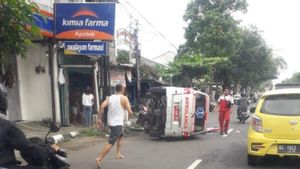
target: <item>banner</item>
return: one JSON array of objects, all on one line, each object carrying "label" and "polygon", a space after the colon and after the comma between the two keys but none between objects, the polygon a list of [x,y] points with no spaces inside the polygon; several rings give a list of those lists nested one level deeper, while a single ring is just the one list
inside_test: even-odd
[{"label": "banner", "polygon": [[70,39],[93,40],[106,40],[110,41],[114,40],[115,15],[115,3],[56,3],[54,8],[55,12],[55,38],[60,39]]},{"label": "banner", "polygon": [[64,44],[64,54],[69,55],[104,55],[108,55],[108,46],[106,42],[102,42],[82,41],[66,41]]},{"label": "banner", "polygon": [[110,82],[112,87],[116,86],[118,84],[123,84],[121,85],[126,86],[125,71],[123,70],[116,70],[112,69],[111,71],[110,69]]},{"label": "banner", "polygon": [[47,37],[53,37],[53,19],[44,15],[36,13],[33,14],[33,20],[34,18],[35,25],[39,27],[42,34],[43,35]]}]

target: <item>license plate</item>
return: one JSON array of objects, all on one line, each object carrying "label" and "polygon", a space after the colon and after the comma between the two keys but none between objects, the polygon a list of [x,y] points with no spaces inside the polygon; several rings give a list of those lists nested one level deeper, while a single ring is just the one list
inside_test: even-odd
[{"label": "license plate", "polygon": [[300,154],[300,145],[288,145],[284,144],[286,145],[278,145],[278,153],[285,153],[296,154]]}]

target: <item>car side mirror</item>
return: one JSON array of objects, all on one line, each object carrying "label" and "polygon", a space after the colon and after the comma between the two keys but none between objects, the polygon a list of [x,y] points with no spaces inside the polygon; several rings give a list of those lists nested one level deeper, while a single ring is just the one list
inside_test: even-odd
[{"label": "car side mirror", "polygon": [[251,107],[250,109],[250,113],[255,113],[256,107]]}]

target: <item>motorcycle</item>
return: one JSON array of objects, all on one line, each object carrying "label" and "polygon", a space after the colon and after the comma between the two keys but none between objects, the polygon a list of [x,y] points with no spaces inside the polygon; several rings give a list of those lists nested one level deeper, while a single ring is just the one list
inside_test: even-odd
[{"label": "motorcycle", "polygon": [[145,127],[147,120],[148,122],[147,112],[148,114],[148,108],[146,104],[145,104],[141,106],[140,105],[139,111],[138,120],[137,118],[136,124],[138,124],[138,125],[143,127],[144,125]]},{"label": "motorcycle", "polygon": [[[45,150],[46,154],[46,157],[47,161],[42,163],[46,164],[43,166],[34,166],[28,168],[37,168],[56,169],[69,169],[70,165],[67,161],[67,153],[65,152],[56,145],[54,140],[48,137],[50,133],[54,133],[59,131],[60,129],[60,124],[59,126],[52,122],[50,124],[49,130],[45,136],[44,140],[40,138],[37,137],[33,137],[28,139],[31,143],[33,145],[41,149]],[[39,155],[34,153],[36,152],[24,152],[26,153],[21,153],[21,157],[25,160],[30,161],[31,156]]]},{"label": "motorcycle", "polygon": [[243,124],[245,124],[245,122],[250,116],[249,115],[249,111],[248,113],[247,107],[245,107],[239,106],[237,112],[237,116],[238,114],[237,119]]}]

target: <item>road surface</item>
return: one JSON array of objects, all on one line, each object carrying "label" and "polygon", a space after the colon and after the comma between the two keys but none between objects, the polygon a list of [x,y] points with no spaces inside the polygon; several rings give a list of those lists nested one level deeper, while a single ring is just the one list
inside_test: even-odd
[{"label": "road surface", "polygon": [[[126,137],[123,152],[126,158],[122,160],[115,160],[115,149],[113,149],[103,162],[103,169],[246,169],[254,168],[247,165],[247,151],[246,147],[247,139],[247,131],[250,120],[248,120],[246,124],[240,124],[235,118],[237,117],[233,113],[230,125],[231,131],[229,135],[225,137],[221,136],[217,133],[213,134],[200,135],[187,140],[177,139],[168,139],[164,140],[156,139],[152,139],[142,133],[136,133],[132,136]],[[98,141],[74,150],[69,150],[69,162],[71,163],[72,169],[96,169],[95,157],[104,145],[104,142]],[[255,168],[266,169],[290,169],[299,168],[295,166],[300,166],[299,159],[285,159],[269,158],[262,165]],[[218,114],[216,113],[210,115],[209,126],[217,125],[217,118]]]}]

